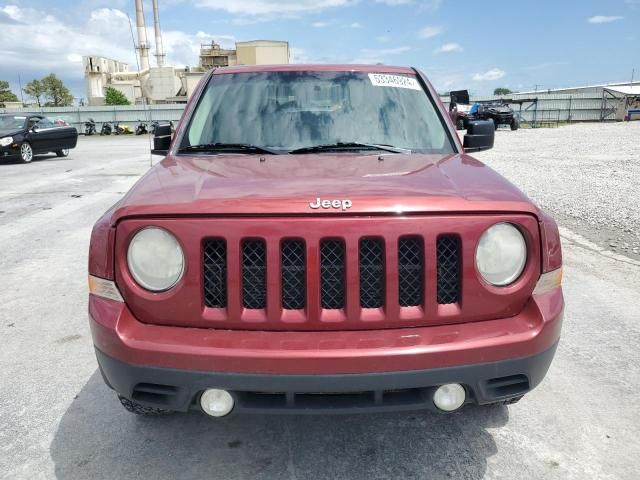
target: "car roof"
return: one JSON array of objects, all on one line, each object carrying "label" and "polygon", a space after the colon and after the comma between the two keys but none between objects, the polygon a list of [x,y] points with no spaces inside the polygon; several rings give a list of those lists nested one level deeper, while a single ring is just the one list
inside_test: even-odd
[{"label": "car roof", "polygon": [[221,67],[214,70],[213,75],[236,73],[246,73],[288,71],[319,71],[330,72],[345,71],[371,73],[392,73],[415,74],[415,70],[409,67],[405,67],[382,65],[339,64],[282,64],[278,65],[241,65],[225,67]]}]

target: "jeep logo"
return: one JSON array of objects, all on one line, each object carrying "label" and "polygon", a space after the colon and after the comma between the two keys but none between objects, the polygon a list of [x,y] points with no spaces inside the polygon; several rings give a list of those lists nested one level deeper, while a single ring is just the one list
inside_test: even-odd
[{"label": "jeep logo", "polygon": [[352,206],[352,201],[348,199],[338,200],[322,200],[318,197],[315,202],[310,202],[309,204],[310,208],[315,209],[323,208],[324,209],[334,208],[335,209],[340,209],[344,211],[348,209]]}]

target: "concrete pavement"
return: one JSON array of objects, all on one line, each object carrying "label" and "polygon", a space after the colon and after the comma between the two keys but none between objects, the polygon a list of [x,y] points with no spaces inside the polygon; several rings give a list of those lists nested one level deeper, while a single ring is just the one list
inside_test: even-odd
[{"label": "concrete pavement", "polygon": [[127,413],[101,379],[95,362],[87,320],[86,260],[90,228],[99,215],[120,197],[149,166],[147,138],[93,138],[82,138],[67,160],[48,156],[29,165],[0,163],[0,267],[2,282],[0,293],[0,478],[5,479],[166,479],[381,479],[385,478],[464,479],[636,479],[640,445],[640,349],[640,310],[637,305],[640,288],[640,266],[631,258],[610,255],[569,230],[564,230],[566,316],[562,340],[548,376],[542,384],[518,404],[508,407],[468,407],[452,415],[425,413],[319,417],[232,417],[216,421],[195,413],[157,418],[140,418]]}]

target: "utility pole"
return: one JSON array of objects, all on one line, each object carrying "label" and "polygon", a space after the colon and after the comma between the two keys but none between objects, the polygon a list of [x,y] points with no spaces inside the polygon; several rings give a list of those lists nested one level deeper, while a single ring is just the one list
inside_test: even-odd
[{"label": "utility pole", "polygon": [[18,74],[18,78],[20,93],[22,105],[24,108],[24,102],[23,91],[21,82],[21,78],[20,74]]}]

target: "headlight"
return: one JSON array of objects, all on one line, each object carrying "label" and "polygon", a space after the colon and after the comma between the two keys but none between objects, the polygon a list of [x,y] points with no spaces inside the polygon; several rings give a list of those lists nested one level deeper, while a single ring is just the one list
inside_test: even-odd
[{"label": "headlight", "polygon": [[0,146],[4,146],[2,147],[8,146],[13,143],[13,138],[11,137],[3,137],[5,138],[0,138]]},{"label": "headlight", "polygon": [[498,223],[487,229],[481,237],[476,250],[476,267],[483,278],[492,285],[503,286],[513,283],[521,274],[525,266],[527,255],[526,242],[521,232],[514,225],[507,223]]},{"label": "headlight", "polygon": [[138,284],[148,290],[156,292],[167,290],[176,285],[182,276],[184,269],[184,257],[182,249],[175,237],[166,230],[156,227],[147,227],[135,234],[129,245],[127,259],[129,270]]}]

